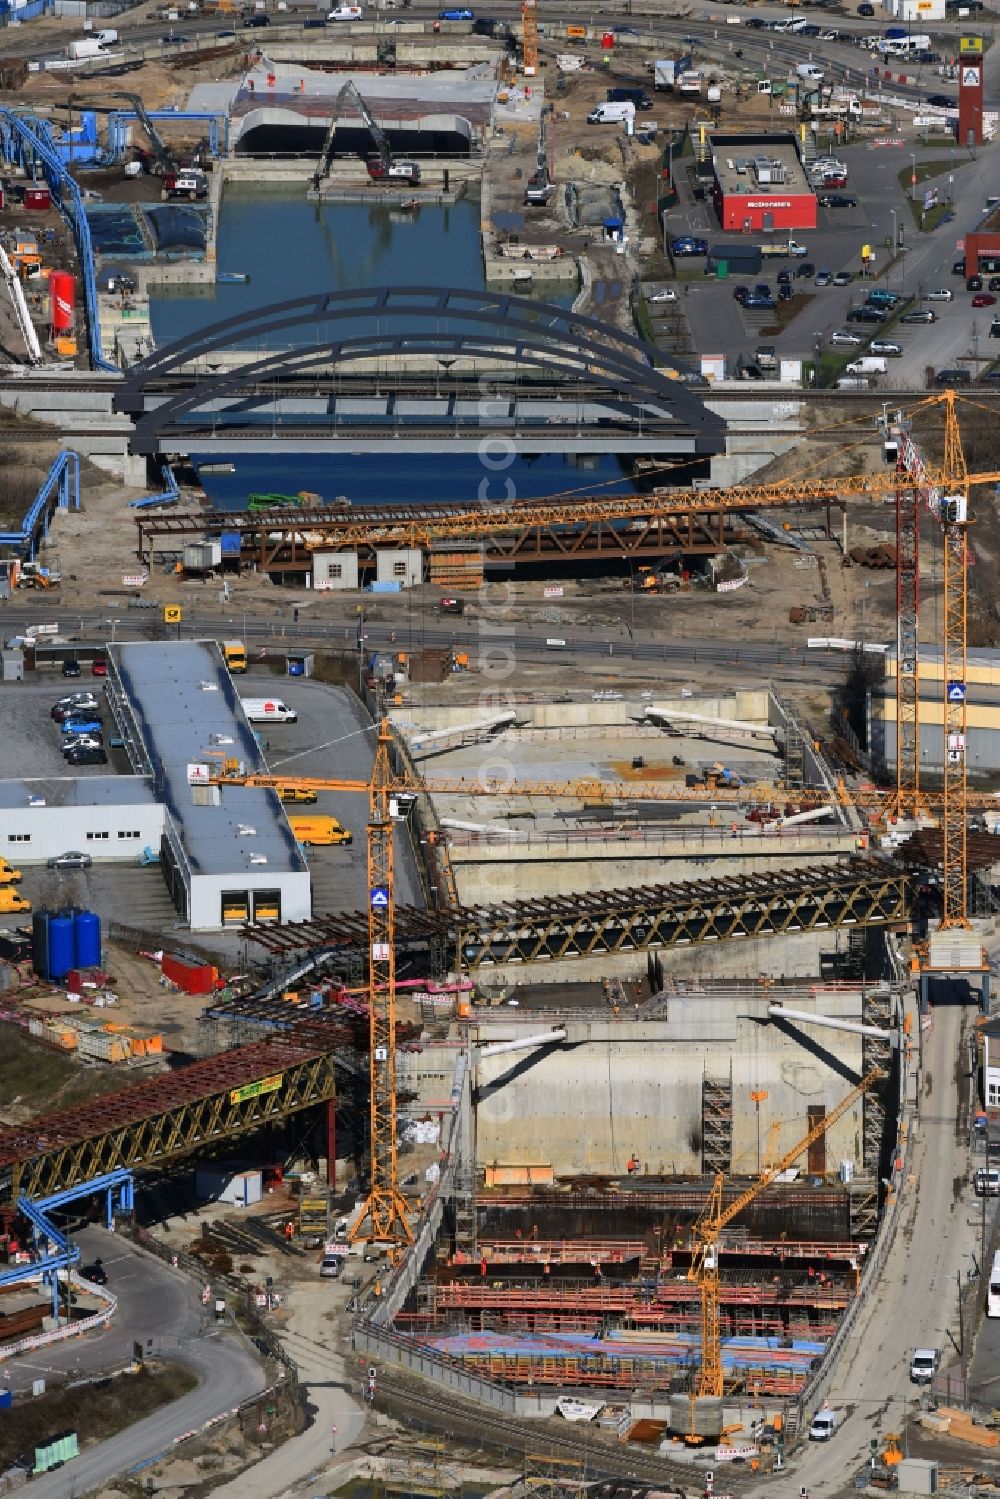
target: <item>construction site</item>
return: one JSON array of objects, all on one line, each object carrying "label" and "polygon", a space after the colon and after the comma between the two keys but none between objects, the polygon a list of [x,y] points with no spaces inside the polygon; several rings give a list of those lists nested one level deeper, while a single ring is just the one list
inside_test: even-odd
[{"label": "construction site", "polygon": [[[46,1339],[64,1327],[59,1295],[80,1254],[52,1212],[104,1191],[109,1221],[164,1170],[175,1180],[211,1150],[250,1177],[298,1115],[315,1186],[281,1190],[263,1226],[295,1214],[328,1259],[346,1267],[361,1248],[377,1269],[355,1281],[351,1343],[383,1375],[408,1370],[465,1398],[540,1420],[571,1408],[675,1461],[704,1447],[778,1470],[805,1435],[866,1292],[879,1278],[909,1181],[912,1125],[938,993],[958,993],[967,1015],[989,1012],[989,962],[972,919],[970,861],[993,882],[970,826],[993,793],[966,780],[966,699],[948,688],[967,681],[965,532],[968,488],[998,478],[965,469],[954,398],[931,399],[925,412],[944,421],[942,464],[925,461],[902,417],[881,431],[885,467],[838,481],[783,481],[755,492],[755,505],[882,499],[896,506],[899,631],[894,664],[895,784],[883,785],[818,737],[786,694],[767,684],[604,692],[558,701],[429,690],[408,698],[392,649],[374,653],[363,689],[375,745],[363,773],[303,776],[270,768],[260,747],[206,752],[184,737],[185,683],[216,684],[221,743],[242,743],[238,702],[216,647],[177,642],[111,647],[108,690],[138,785],[156,762],[165,882],[193,925],[196,881],[215,876],[219,851],[200,853],[209,814],[229,828],[224,883],[240,879],[235,848],[287,799],[342,796],[367,825],[359,907],[308,913],[299,863],[253,876],[268,891],[243,897],[239,972],[149,952],[171,991],[203,996],[182,1036],[144,1039],[152,1013],[126,1012],[99,1057],[153,1069],[134,1085],[0,1131],[12,1293],[44,1277],[52,1305],[19,1303],[11,1327],[23,1345],[33,1315]],[[945,604],[938,677],[949,751],[932,785],[920,747],[917,546],[925,505],[941,538]],[[115,995],[107,974],[58,967],[56,917],[7,957],[25,987],[9,1017],[52,1045],[79,1033],[55,993]],[[482,522],[457,510],[390,516],[340,519],[356,543],[467,539]],[[617,514],[678,504],[670,494],[603,502]],[[714,491],[718,513],[748,508],[745,491]],[[163,1045],[202,1053],[160,1075]],[[20,1256],[24,1222],[47,1247],[41,1258]],[[35,989],[41,954],[48,953],[49,997]],[[412,860],[417,899],[399,894]],[[223,928],[240,901],[222,891]],[[127,777],[110,778],[128,813]]]}]

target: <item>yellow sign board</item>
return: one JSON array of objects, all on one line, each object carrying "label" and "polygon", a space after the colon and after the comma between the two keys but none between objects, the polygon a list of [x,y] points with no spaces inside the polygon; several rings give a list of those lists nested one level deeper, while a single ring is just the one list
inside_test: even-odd
[{"label": "yellow sign board", "polygon": [[165,623],[180,623],[183,617],[182,608],[179,606],[172,606],[168,605],[163,607],[163,619]]},{"label": "yellow sign board", "polygon": [[960,54],[966,55],[971,54],[982,54],[984,49],[984,44],[982,36],[962,36],[960,39]]},{"label": "yellow sign board", "polygon": [[283,1074],[277,1074],[249,1083],[245,1084],[230,1092],[230,1103],[234,1105],[260,1096],[278,1091],[283,1083]]}]

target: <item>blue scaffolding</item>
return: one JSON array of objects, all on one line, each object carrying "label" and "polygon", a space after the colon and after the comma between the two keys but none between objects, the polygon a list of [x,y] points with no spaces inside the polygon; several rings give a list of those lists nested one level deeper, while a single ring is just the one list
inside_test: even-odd
[{"label": "blue scaffolding", "polygon": [[7,106],[0,109],[0,151],[5,162],[25,168],[32,176],[40,165],[54,201],[68,219],[75,237],[83,284],[90,356],[94,368],[111,373],[120,373],[118,367],[105,358],[102,345],[98,307],[93,250],[88,222],[79,188],[64,166],[58,149],[33,117],[20,115]]},{"label": "blue scaffolding", "polygon": [[0,1288],[39,1277],[51,1290],[53,1316],[58,1317],[58,1278],[60,1270],[65,1270],[80,1261],[80,1250],[50,1219],[49,1213],[81,1198],[105,1193],[106,1225],[110,1230],[113,1223],[116,1197],[119,1211],[131,1213],[134,1202],[133,1174],[130,1170],[118,1169],[35,1201],[23,1195],[17,1199],[17,1210],[31,1225],[35,1256],[29,1263],[0,1271]]}]

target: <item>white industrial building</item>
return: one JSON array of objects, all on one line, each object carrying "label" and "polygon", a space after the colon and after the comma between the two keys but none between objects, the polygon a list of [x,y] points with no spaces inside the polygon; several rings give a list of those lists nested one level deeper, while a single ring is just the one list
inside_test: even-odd
[{"label": "white industrial building", "polygon": [[135,863],[146,849],[159,853],[165,822],[164,806],[157,801],[151,780],[145,777],[108,776],[78,777],[73,776],[0,781],[0,855],[13,865],[39,863],[72,850],[90,854],[96,860]]},{"label": "white industrial building", "polygon": [[247,920],[284,922],[311,918],[311,881],[305,860],[275,791],[240,786],[220,787],[189,784],[189,765],[220,763],[221,756],[233,756],[250,770],[268,771],[216,642],[210,642],[120,643],[109,648],[108,702],[137,776],[149,778],[154,798],[163,807],[163,828],[160,846],[162,871],[174,904],[193,932],[238,926]]},{"label": "white industrial building", "polygon": [[883,0],[883,11],[886,16],[904,22],[922,25],[927,22],[945,21],[946,17],[946,9],[945,0]]}]

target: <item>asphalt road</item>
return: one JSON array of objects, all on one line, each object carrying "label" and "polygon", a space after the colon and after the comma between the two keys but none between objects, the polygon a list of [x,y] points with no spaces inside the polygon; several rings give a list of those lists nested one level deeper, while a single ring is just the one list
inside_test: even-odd
[{"label": "asphalt road", "polygon": [[935,1006],[932,1030],[923,1037],[924,1067],[918,1116],[911,1130],[913,1143],[899,1225],[877,1288],[862,1308],[837,1367],[828,1403],[841,1415],[841,1425],[829,1443],[810,1444],[792,1471],[796,1485],[804,1485],[813,1497],[843,1492],[868,1456],[870,1439],[900,1430],[919,1390],[909,1382],[909,1360],[915,1346],[937,1346],[947,1367],[958,1359],[956,1274],[966,1277],[978,1249],[977,1206],[972,1190],[965,1113],[971,1080],[968,1076],[968,1035],[976,1016],[975,1007],[946,1003]]},{"label": "asphalt road", "polygon": [[77,1238],[85,1263],[100,1253],[109,1277],[109,1287],[119,1299],[119,1311],[110,1329],[17,1359],[11,1367],[13,1388],[22,1388],[34,1378],[119,1365],[131,1354],[133,1340],[145,1342],[151,1355],[178,1360],[192,1369],[200,1382],[194,1390],[105,1442],[88,1449],[60,1471],[32,1480],[31,1492],[35,1499],[69,1499],[99,1486],[170,1447],[178,1437],[258,1393],[266,1384],[264,1369],[237,1334],[221,1330],[206,1317],[196,1287],[186,1276],[121,1240],[98,1229],[86,1229]]},{"label": "asphalt road", "polygon": [[[528,659],[558,659],[562,662],[602,658],[662,662],[673,666],[750,668],[764,675],[794,677],[844,673],[845,654],[783,643],[729,642],[719,637],[662,638],[659,633],[627,620],[630,599],[623,594],[620,603],[621,617],[611,624],[518,622],[511,631],[483,628],[476,619],[446,619],[434,609],[434,624],[401,609],[398,618],[362,619],[365,652],[395,644],[398,650],[458,646],[475,654],[478,645],[495,646],[497,639]],[[326,646],[335,650],[357,649],[359,626],[354,606],[342,605],[326,594],[321,618],[308,618],[304,608],[299,623],[245,614],[187,612],[183,630],[185,638],[226,638],[238,634],[252,650],[256,647],[271,656],[287,650]],[[3,636],[9,636],[36,622],[59,622],[61,635],[70,638],[107,640],[111,632],[110,613],[115,615],[114,634],[118,640],[149,638],[148,629],[158,616],[152,611],[130,611],[119,606],[101,611],[70,611],[48,603],[32,611],[19,598],[4,606],[0,618]],[[74,684],[52,677],[52,700]],[[557,651],[546,644],[551,638],[566,641]],[[385,612],[385,600],[379,600],[380,615]],[[274,691],[274,678],[269,675],[268,684]]]}]

